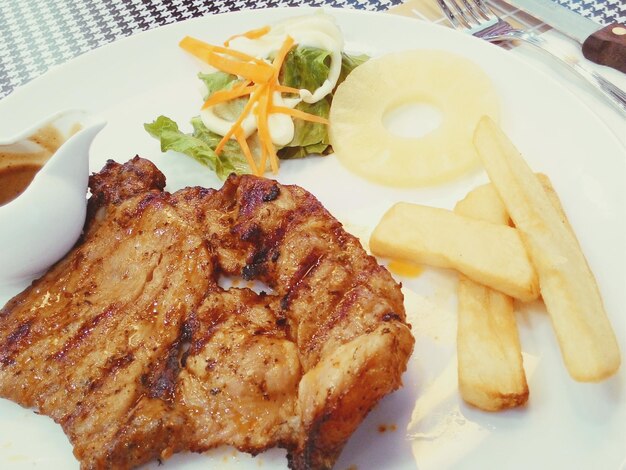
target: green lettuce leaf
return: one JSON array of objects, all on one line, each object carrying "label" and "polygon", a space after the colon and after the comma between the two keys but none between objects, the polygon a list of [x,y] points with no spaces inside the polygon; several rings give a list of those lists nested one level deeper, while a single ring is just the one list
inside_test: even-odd
[{"label": "green lettuce leaf", "polygon": [[312,92],[324,83],[329,74],[330,60],[330,52],[321,49],[309,47],[300,46],[291,50],[285,58],[281,71],[279,79],[281,83],[287,86],[301,89],[303,88]]},{"label": "green lettuce leaf", "polygon": [[[219,71],[207,74],[203,73],[198,73],[198,78],[207,86],[208,94],[202,98],[206,100],[216,92],[222,90],[226,90],[230,89],[237,83],[241,81],[236,76]],[[239,116],[246,104],[248,98],[240,98],[215,106],[214,110],[215,114],[224,119],[230,120],[234,120]]]},{"label": "green lettuce leaf", "polygon": [[[330,72],[330,52],[321,49],[308,47],[297,47],[288,53],[281,71],[281,83],[287,86],[297,88],[304,88],[312,92],[323,84]],[[330,150],[330,145],[327,126],[317,123],[295,119],[295,133],[292,142],[278,151],[278,156],[282,159],[301,158],[313,153],[323,154]],[[300,103],[295,108],[328,119],[332,95],[314,104]],[[342,64],[340,76],[337,85],[344,81],[350,72],[369,58],[365,55],[354,56],[343,53],[342,58]]]},{"label": "green lettuce leaf", "polygon": [[217,91],[225,89],[230,89],[238,80],[237,76],[219,71],[218,72],[208,73],[199,73],[198,78],[206,85],[208,92],[204,98],[205,100]]},{"label": "green lettuce leaf", "polygon": [[[290,143],[277,152],[278,158],[285,159],[302,158],[312,153],[321,154],[325,153],[329,146],[329,140],[327,126],[323,124],[311,122],[299,119],[294,119],[294,137]],[[310,104],[306,103],[299,103],[295,108],[311,114],[328,118],[330,107],[330,98],[327,97],[315,103]]]},{"label": "green lettuce leaf", "polygon": [[341,84],[352,70],[365,62],[370,58],[366,54],[358,55],[350,55],[342,52],[342,65],[340,75],[338,79],[337,85]]},{"label": "green lettuce leaf", "polygon": [[219,178],[224,179],[232,172],[242,173],[248,169],[247,164],[242,167],[241,162],[232,155],[227,156],[226,152],[218,156],[214,151],[211,145],[203,139],[207,136],[188,135],[180,131],[176,122],[169,118],[161,115],[154,122],[144,124],[144,129],[154,137],[160,140],[161,147],[161,151],[165,152],[171,150],[185,154],[193,158],[200,163],[208,167],[216,173]]},{"label": "green lettuce leaf", "polygon": [[[242,174],[249,171],[249,167],[246,159],[237,141],[229,140],[225,145],[219,157],[226,160],[231,163],[235,173]],[[222,138],[222,136],[209,130],[204,124],[199,116],[191,118],[191,123],[193,127],[193,136],[205,142],[210,148],[215,149]]]}]

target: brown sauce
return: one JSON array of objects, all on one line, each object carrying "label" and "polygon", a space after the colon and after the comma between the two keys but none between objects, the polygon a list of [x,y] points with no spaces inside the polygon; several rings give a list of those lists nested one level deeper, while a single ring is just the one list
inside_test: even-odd
[{"label": "brown sauce", "polygon": [[42,166],[28,164],[30,165],[16,165],[0,169],[0,206],[7,204],[23,193],[30,184]]},{"label": "brown sauce", "polygon": [[29,140],[40,146],[51,155],[64,143],[64,139],[60,132],[55,128],[51,126],[45,126],[39,130],[29,138]]},{"label": "brown sauce", "polygon": [[63,143],[65,139],[61,133],[54,127],[47,126],[40,129],[27,140],[36,145],[37,150],[30,152],[12,152],[0,151],[0,206],[7,204],[23,193],[33,180],[36,174]]}]

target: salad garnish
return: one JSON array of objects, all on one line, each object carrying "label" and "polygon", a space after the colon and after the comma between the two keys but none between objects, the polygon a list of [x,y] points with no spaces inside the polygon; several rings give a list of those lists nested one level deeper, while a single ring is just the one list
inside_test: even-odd
[{"label": "salad garnish", "polygon": [[213,45],[189,36],[182,39],[179,44],[182,49],[211,67],[211,72],[197,75],[206,89],[199,116],[192,118],[193,133],[187,134],[182,132],[176,122],[163,115],[143,126],[149,133],[160,140],[162,151],[172,150],[186,154],[212,169],[223,180],[232,172],[262,175],[269,170],[277,174],[280,159],[301,158],[310,154],[325,155],[331,151],[328,135],[328,117],[334,89],[357,66],[369,57],[349,55],[343,52],[343,37],[331,16],[321,13],[286,20],[272,27],[267,26],[231,36],[222,46]]}]

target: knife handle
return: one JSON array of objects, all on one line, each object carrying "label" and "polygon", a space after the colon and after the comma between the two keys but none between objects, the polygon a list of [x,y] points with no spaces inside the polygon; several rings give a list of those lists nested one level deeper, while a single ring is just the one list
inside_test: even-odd
[{"label": "knife handle", "polygon": [[596,63],[614,68],[622,72],[626,73],[626,25],[617,23],[613,23],[599,30],[587,38],[583,43],[582,50],[584,57]]}]

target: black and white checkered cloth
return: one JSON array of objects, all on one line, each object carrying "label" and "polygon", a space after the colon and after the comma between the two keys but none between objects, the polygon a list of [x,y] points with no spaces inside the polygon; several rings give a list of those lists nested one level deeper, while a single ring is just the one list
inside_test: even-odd
[{"label": "black and white checkered cloth", "polygon": [[624,24],[626,21],[626,0],[553,0],[567,8],[600,24],[607,25],[615,22]]},{"label": "black and white checkered cloth", "polygon": [[327,6],[382,11],[402,2],[402,0],[99,0],[0,0],[0,98],[6,96],[16,87],[40,75],[52,66],[61,63],[90,50],[129,35],[171,23],[205,15],[239,10],[291,6]]}]

